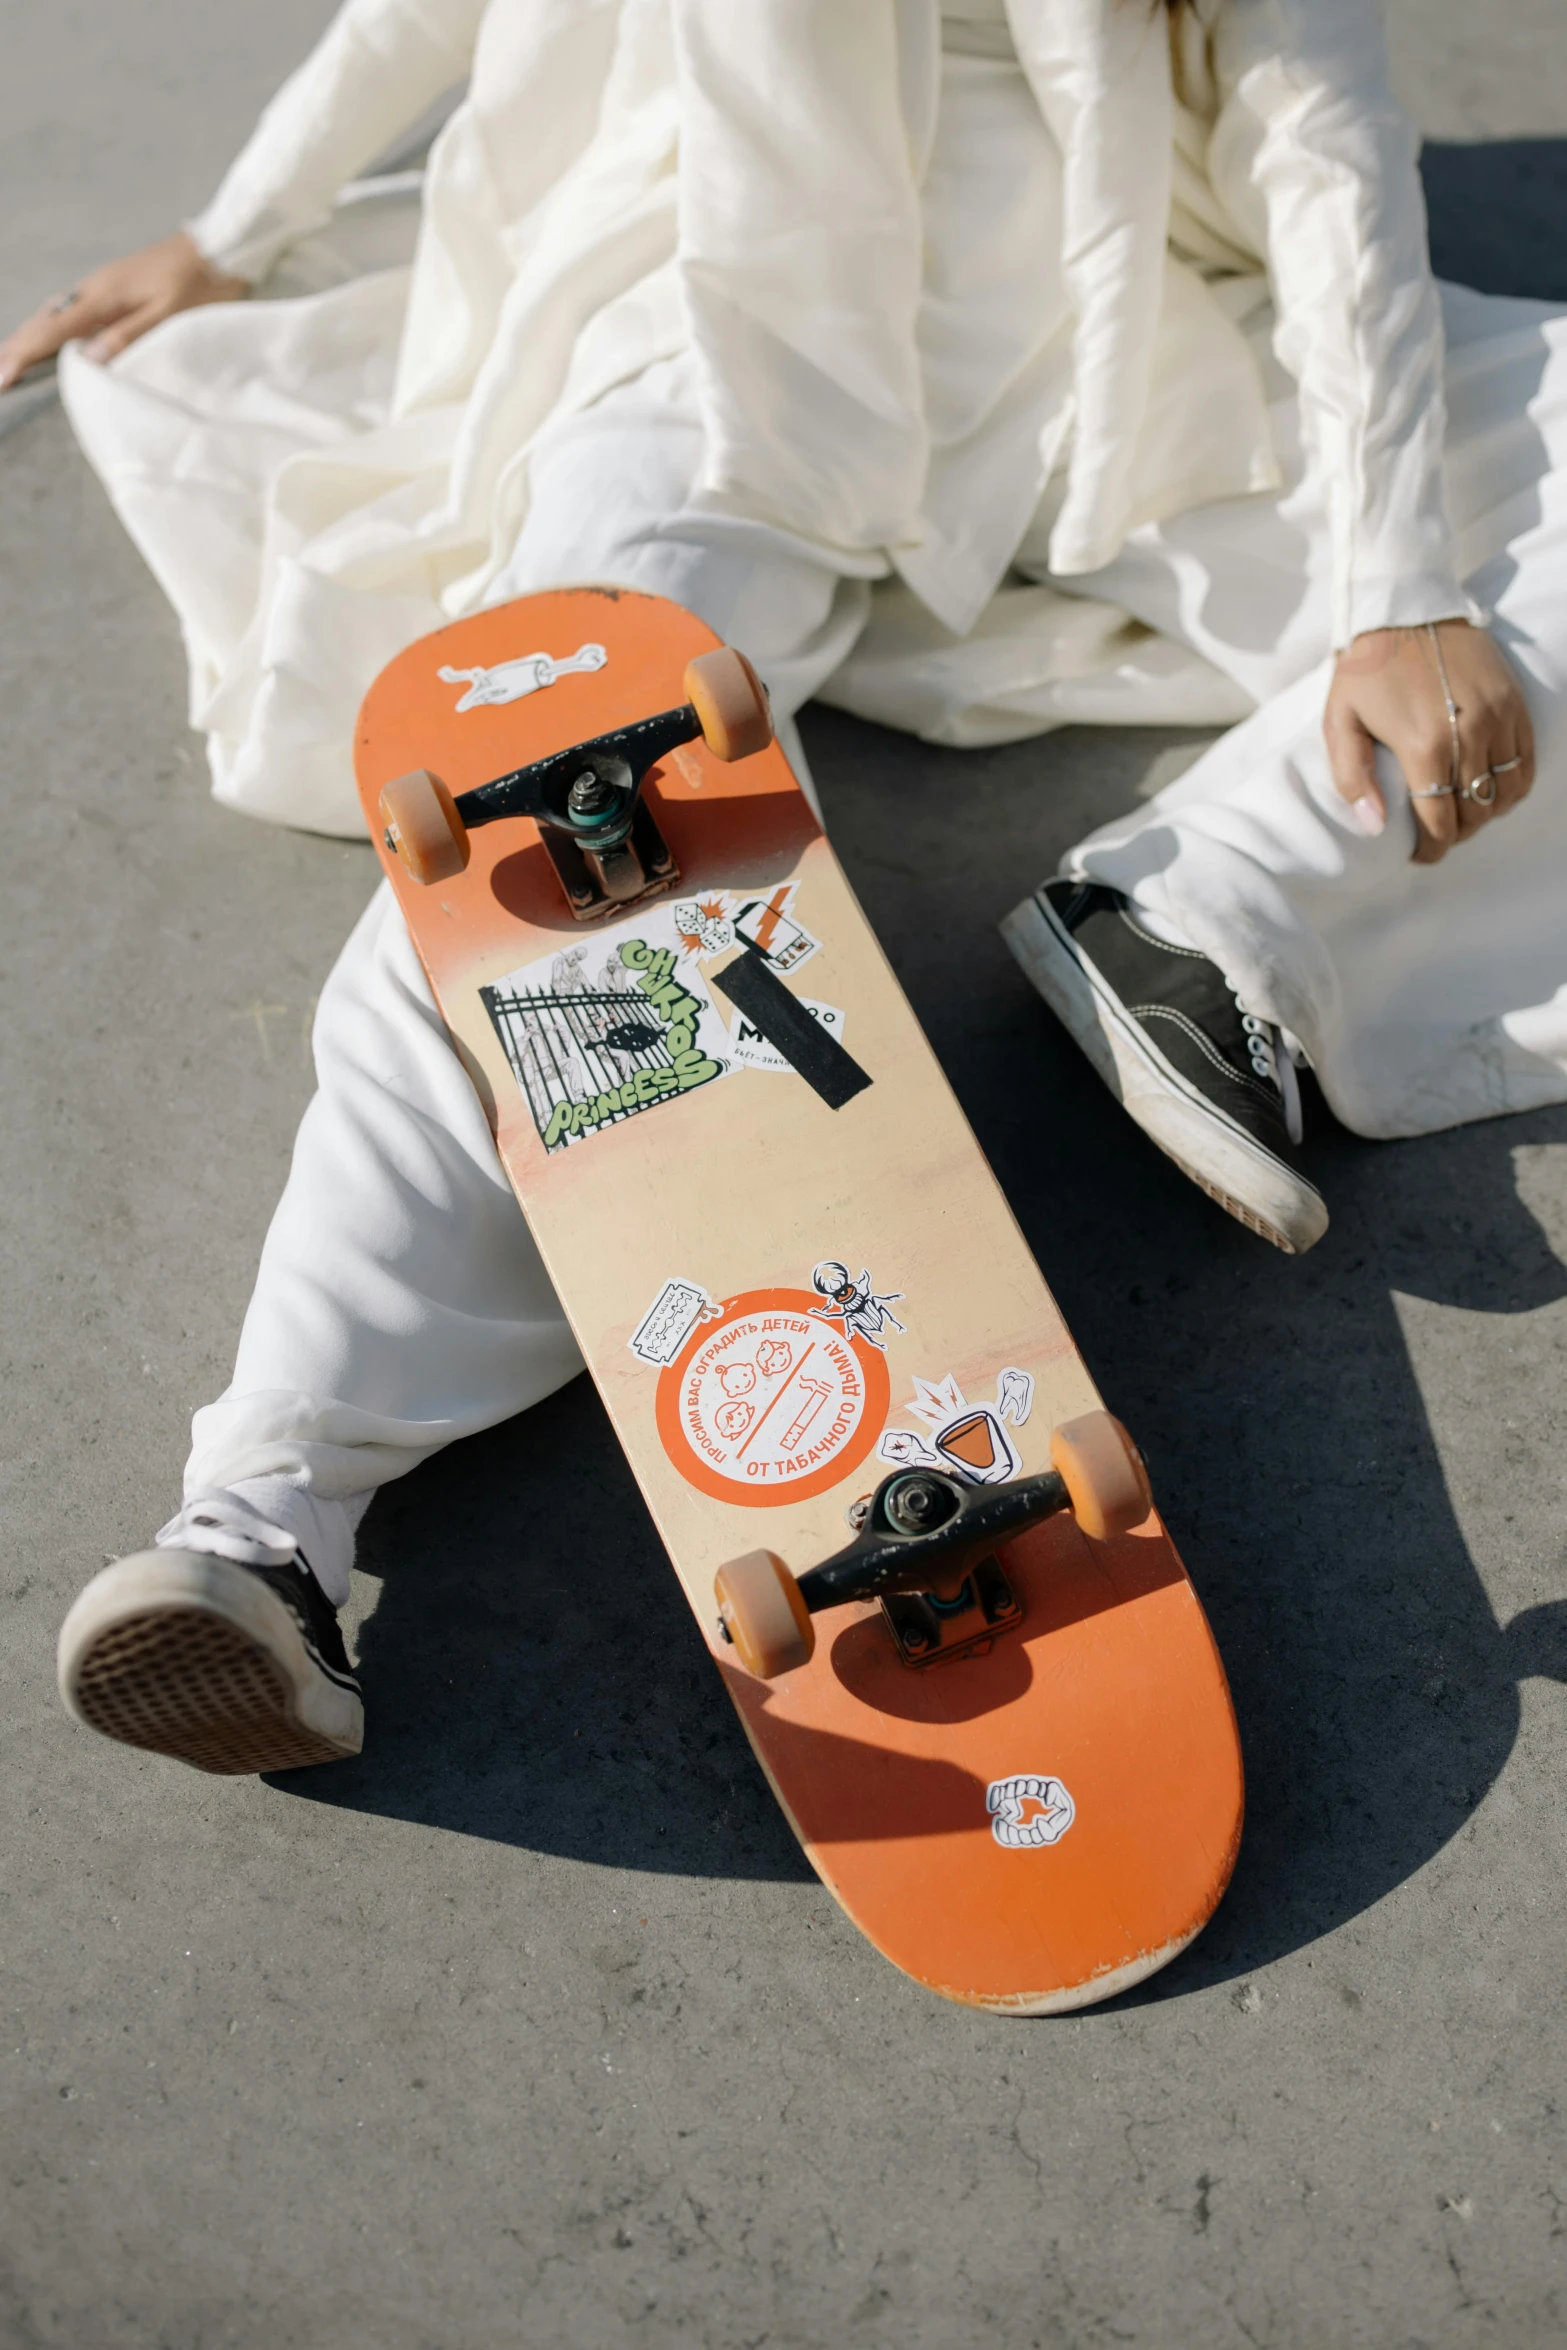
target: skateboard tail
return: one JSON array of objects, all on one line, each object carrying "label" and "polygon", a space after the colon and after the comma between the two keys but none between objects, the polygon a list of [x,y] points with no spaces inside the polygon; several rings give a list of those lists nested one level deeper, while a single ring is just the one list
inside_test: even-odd
[{"label": "skateboard tail", "polygon": [[824,1618],[813,1663],[770,1685],[717,1660],[762,1770],[817,1874],[853,1923],[902,1974],[952,2002],[1004,2015],[1062,2014],[1116,1997],[1170,1963],[1196,1938],[1224,1895],[1240,1849],[1244,1784],[1233,1707],[1213,1638],[1167,1537],[1153,1517],[1135,1536],[1089,1544],[1070,1522],[1054,1521],[1007,1546],[1005,1569],[1025,1600],[1024,1622],[985,1658],[917,1671],[899,1661],[876,1608],[848,1606]]},{"label": "skateboard tail", "polygon": [[938,1997],[979,2011],[1022,2019],[1063,2015],[1108,2002],[1158,1973],[1187,1950],[1209,1923],[1228,1887],[1238,1856],[1243,1822],[1239,1812],[1210,1896],[1192,1921],[1160,1944],[1117,1963],[1104,1966],[1076,1982],[1049,1988],[1001,1993],[943,1981],[922,1973],[907,1953],[896,1948],[859,1913],[820,1847],[812,1842],[795,1813],[738,1696],[730,1690],[753,1751],[774,1796],[823,1885],[858,1931],[904,1976]]}]

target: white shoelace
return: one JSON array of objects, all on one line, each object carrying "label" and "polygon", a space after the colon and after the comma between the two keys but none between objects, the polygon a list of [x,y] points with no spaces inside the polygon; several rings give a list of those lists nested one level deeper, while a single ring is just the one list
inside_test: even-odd
[{"label": "white shoelace", "polygon": [[1249,1055],[1257,1075],[1272,1083],[1281,1096],[1286,1128],[1291,1143],[1298,1146],[1303,1140],[1303,1115],[1296,1063],[1304,1054],[1297,1040],[1289,1032],[1243,1011],[1242,1018]]}]

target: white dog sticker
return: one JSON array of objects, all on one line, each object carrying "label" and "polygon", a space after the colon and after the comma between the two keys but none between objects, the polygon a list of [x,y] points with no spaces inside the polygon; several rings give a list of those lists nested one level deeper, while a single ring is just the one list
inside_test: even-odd
[{"label": "white dog sticker", "polygon": [[607,651],[602,645],[587,642],[572,656],[557,658],[542,652],[525,655],[489,668],[458,669],[444,665],[437,673],[445,683],[466,684],[467,690],[454,706],[458,714],[480,707],[509,704],[551,686],[568,674],[597,672],[607,664]]}]

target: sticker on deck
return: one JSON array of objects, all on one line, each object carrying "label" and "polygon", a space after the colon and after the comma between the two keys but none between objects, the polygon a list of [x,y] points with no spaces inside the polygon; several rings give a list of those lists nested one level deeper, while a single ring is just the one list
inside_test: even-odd
[{"label": "sticker on deck", "polygon": [[[769,1042],[746,1016],[737,1010],[729,1029],[729,1046],[735,1060],[745,1066],[780,1073],[791,1073],[794,1065],[777,1047]],[[839,1008],[801,996],[798,1000],[820,1028],[841,1044],[844,1030],[844,1014]]]},{"label": "sticker on deck", "polygon": [[1060,1779],[1048,1774],[1022,1773],[991,1782],[987,1790],[987,1810],[991,1818],[993,1839],[1005,1849],[1028,1852],[1056,1845],[1073,1824],[1076,1814],[1073,1800]]},{"label": "sticker on deck", "polygon": [[661,1368],[673,1362],[698,1322],[715,1318],[719,1309],[699,1284],[676,1278],[667,1280],[628,1343],[631,1352],[650,1367]]},{"label": "sticker on deck", "polygon": [[547,1152],[553,1153],[722,1077],[731,1069],[729,1034],[668,906],[657,906],[634,919],[516,970],[479,990]]},{"label": "sticker on deck", "polygon": [[700,1323],[678,1360],[660,1373],[656,1405],[659,1434],[672,1464],[698,1491],[743,1506],[772,1506],[798,1501],[829,1489],[867,1458],[884,1424],[891,1392],[882,1352],[863,1338],[834,1328],[820,1318],[820,1299],[808,1290],[776,1289],[749,1292],[723,1302],[717,1319]]}]

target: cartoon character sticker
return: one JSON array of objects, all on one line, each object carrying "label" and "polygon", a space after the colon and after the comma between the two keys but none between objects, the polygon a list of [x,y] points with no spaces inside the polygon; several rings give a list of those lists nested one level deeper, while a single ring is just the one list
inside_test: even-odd
[{"label": "cartoon character sticker", "polygon": [[1007,1482],[1021,1472],[1021,1458],[1009,1435],[1009,1426],[1022,1426],[1030,1415],[1034,1392],[1032,1375],[1010,1366],[999,1374],[993,1403],[970,1404],[951,1375],[936,1383],[915,1377],[915,1396],[904,1409],[924,1422],[932,1432],[928,1437],[904,1428],[889,1428],[880,1440],[880,1458],[896,1467],[923,1466],[939,1468],[967,1483],[979,1485]]},{"label": "cartoon character sticker", "polygon": [[1061,1781],[1052,1775],[1024,1773],[991,1782],[987,1790],[987,1806],[995,1842],[1007,1850],[1032,1852],[1057,1844],[1075,1822],[1075,1804]]},{"label": "cartoon character sticker", "polygon": [[850,1277],[847,1265],[833,1259],[817,1263],[812,1274],[813,1286],[826,1303],[811,1309],[815,1316],[838,1322],[849,1336],[865,1338],[880,1349],[886,1343],[881,1333],[888,1328],[902,1332],[906,1326],[886,1309],[903,1298],[904,1292],[875,1293],[868,1268],[863,1270],[857,1280]]}]

